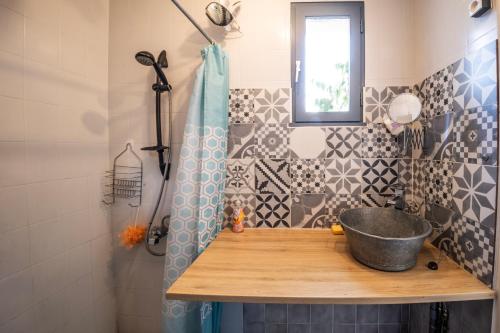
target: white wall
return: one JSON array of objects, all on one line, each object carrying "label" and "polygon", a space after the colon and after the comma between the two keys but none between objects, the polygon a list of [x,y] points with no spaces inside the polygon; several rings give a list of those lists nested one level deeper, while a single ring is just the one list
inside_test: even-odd
[{"label": "white wall", "polygon": [[[201,61],[200,50],[207,45],[206,40],[168,0],[111,0],[110,19],[110,69],[109,73],[111,158],[119,151],[127,141],[133,141],[136,150],[154,143],[154,95],[150,87],[154,79],[152,69],[139,65],[134,58],[135,52],[147,50],[157,55],[162,49],[166,49],[169,63],[166,73],[174,88],[174,150],[177,155],[181,143],[188,103],[194,79],[194,74]],[[290,86],[290,0],[245,0],[238,20],[244,35],[240,38],[224,37],[222,30],[210,24],[204,13],[207,0],[180,0],[181,4],[196,18],[209,34],[223,45],[230,58],[230,87],[235,88],[269,88]],[[411,84],[413,80],[413,61],[412,24],[410,0],[366,0],[366,85],[377,86]],[[115,251],[120,328],[127,332],[156,332],[159,324],[163,259],[149,256],[142,247],[128,251],[116,245]],[[141,153],[145,164],[146,185],[141,220],[146,222],[157,194],[160,178],[155,154]],[[114,206],[113,211],[113,222],[115,235],[131,220],[131,210],[125,206]],[[161,216],[169,211],[170,194],[163,208]],[[162,108],[166,107],[165,96]]]},{"label": "white wall", "polygon": [[0,296],[0,332],[113,332],[115,324],[114,299],[110,266],[111,252],[110,219],[106,210],[100,206],[101,192],[101,178],[108,162],[107,100],[108,4],[108,0],[0,0]]},{"label": "white wall", "polygon": [[378,87],[381,86],[393,86],[412,85],[414,75],[413,68],[415,50],[413,40],[413,17],[410,5],[412,1],[376,0],[365,1],[366,21],[366,86]]},{"label": "white wall", "polygon": [[[231,86],[244,88],[253,87],[290,87],[290,1],[284,0],[278,1],[244,1],[238,21],[244,34],[243,38],[232,40],[224,40],[225,48],[229,53],[231,61]],[[366,86],[406,85],[412,82],[413,55],[412,30],[412,20],[410,0],[365,0],[365,5],[366,81]],[[202,22],[206,21],[202,12],[203,8],[197,4],[192,10]]]},{"label": "white wall", "polygon": [[415,67],[416,79],[420,81],[426,77],[453,63],[465,55],[469,51],[476,49],[497,38],[497,15],[493,9],[481,18],[470,18],[468,14],[468,0],[412,0],[415,22]]}]

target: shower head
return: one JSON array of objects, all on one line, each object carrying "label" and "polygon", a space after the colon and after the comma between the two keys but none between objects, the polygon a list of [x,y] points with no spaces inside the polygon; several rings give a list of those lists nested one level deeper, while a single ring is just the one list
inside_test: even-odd
[{"label": "shower head", "polygon": [[147,66],[153,66],[158,78],[165,86],[170,87],[167,79],[162,69],[168,67],[168,63],[165,49],[160,54],[157,62],[154,57],[150,52],[146,51],[140,51],[135,55],[135,59],[141,64]]},{"label": "shower head", "polygon": [[141,64],[147,66],[153,66],[155,62],[156,62],[154,57],[150,52],[144,51],[140,51],[135,55],[135,59]]},{"label": "shower head", "polygon": [[215,25],[224,27],[230,25],[234,18],[231,12],[224,6],[220,3],[216,2],[210,2],[207,6],[205,11],[206,15],[210,20]]}]

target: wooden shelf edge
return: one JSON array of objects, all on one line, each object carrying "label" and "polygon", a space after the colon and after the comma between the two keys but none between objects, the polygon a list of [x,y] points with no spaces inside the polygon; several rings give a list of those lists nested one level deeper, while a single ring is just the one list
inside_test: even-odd
[{"label": "wooden shelf edge", "polygon": [[400,297],[360,298],[345,298],[341,297],[335,298],[311,298],[293,297],[253,296],[229,296],[207,295],[198,294],[198,295],[175,293],[166,292],[166,299],[170,300],[193,301],[225,302],[236,303],[253,303],[296,304],[417,304],[422,303],[445,302],[468,301],[495,299],[497,294],[493,289],[489,292],[469,294],[439,295],[412,297],[413,296]]}]

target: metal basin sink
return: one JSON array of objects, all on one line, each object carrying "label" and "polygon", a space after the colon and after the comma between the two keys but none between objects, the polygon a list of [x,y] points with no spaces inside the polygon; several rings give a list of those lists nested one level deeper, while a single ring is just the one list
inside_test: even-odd
[{"label": "metal basin sink", "polygon": [[339,217],[340,222],[343,227],[352,255],[360,262],[370,267],[384,271],[402,271],[407,270],[415,266],[417,258],[426,237],[430,235],[432,228],[428,221],[423,219],[392,208],[359,208],[344,211]]}]

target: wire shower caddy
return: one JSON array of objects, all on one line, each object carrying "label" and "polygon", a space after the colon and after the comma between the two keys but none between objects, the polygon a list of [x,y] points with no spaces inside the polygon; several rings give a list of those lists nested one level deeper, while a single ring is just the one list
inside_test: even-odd
[{"label": "wire shower caddy", "polygon": [[[108,190],[104,195],[103,203],[107,205],[111,205],[115,203],[117,199],[126,199],[132,201],[136,198],[138,203],[134,205],[129,202],[129,206],[136,207],[142,205],[143,186],[143,164],[142,160],[133,149],[131,144],[127,143],[124,150],[114,158],[113,169],[106,171],[105,178],[107,179],[105,186]],[[120,158],[124,156],[128,151],[137,160],[139,166],[123,165],[119,163]]]}]

